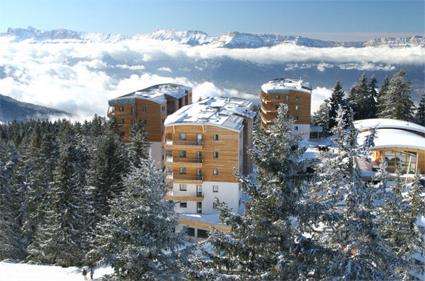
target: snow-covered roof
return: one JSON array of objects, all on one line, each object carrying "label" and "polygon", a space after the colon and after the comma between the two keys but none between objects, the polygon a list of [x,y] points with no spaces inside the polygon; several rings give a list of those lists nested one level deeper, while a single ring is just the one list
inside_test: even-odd
[{"label": "snow-covered roof", "polygon": [[[391,147],[407,149],[412,149],[425,150],[425,137],[411,132],[400,129],[376,129],[376,136],[374,140],[374,148],[386,148]],[[365,141],[366,137],[370,135],[372,131],[365,131],[358,134],[357,140],[358,144],[362,145]]]},{"label": "snow-covered roof", "polygon": [[167,117],[164,123],[165,126],[169,125],[184,124],[190,123],[193,124],[203,124],[216,125],[238,131],[242,128],[244,118],[254,118],[255,112],[250,109],[252,102],[250,101],[238,98],[220,97],[210,97],[197,102],[183,107]]},{"label": "snow-covered roof", "polygon": [[298,91],[306,93],[311,94],[311,90],[312,90],[309,84],[310,83],[305,83],[301,80],[284,78],[277,78],[279,79],[275,79],[263,84],[261,88],[264,93],[271,94],[285,94],[291,91]]},{"label": "snow-covered roof", "polygon": [[374,128],[381,129],[387,128],[388,129],[400,129],[418,132],[419,133],[425,134],[425,127],[411,122],[399,120],[391,119],[378,118],[376,119],[369,119],[359,120],[354,122],[354,126],[360,131],[364,131],[369,130]]},{"label": "snow-covered roof", "polygon": [[186,86],[177,84],[170,83],[161,84],[155,85],[121,96],[116,98],[109,101],[110,106],[116,105],[123,104],[133,101],[135,99],[143,99],[151,101],[162,104],[166,101],[166,96],[174,98],[179,99],[187,95],[191,90],[191,88]]}]

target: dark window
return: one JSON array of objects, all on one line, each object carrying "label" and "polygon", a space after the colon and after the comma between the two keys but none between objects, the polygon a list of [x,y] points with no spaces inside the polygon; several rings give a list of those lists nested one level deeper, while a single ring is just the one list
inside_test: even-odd
[{"label": "dark window", "polygon": [[218,141],[219,139],[219,135],[217,134],[215,134],[213,138],[215,140],[213,141]]},{"label": "dark window", "polygon": [[142,112],[147,112],[147,106],[148,105],[142,104],[141,108]]},{"label": "dark window", "polygon": [[124,106],[119,106],[119,112],[124,112],[125,110]]},{"label": "dark window", "polygon": [[197,237],[200,238],[208,238],[208,236],[209,234],[207,230],[198,229],[197,232]]},{"label": "dark window", "polygon": [[214,159],[218,159],[219,157],[219,152],[218,151],[214,151],[213,153],[213,157]]},{"label": "dark window", "polygon": [[195,229],[190,227],[189,226],[186,230],[188,236],[194,237],[195,235]]},{"label": "dark window", "polygon": [[180,167],[179,172],[181,174],[186,174],[186,168],[184,167]]},{"label": "dark window", "polygon": [[219,170],[216,168],[214,168],[213,172],[213,176],[214,174],[215,176],[219,174]]},{"label": "dark window", "polygon": [[180,202],[180,208],[187,208],[187,202]]},{"label": "dark window", "polygon": [[179,184],[179,190],[182,191],[187,191],[187,185],[185,184]]},{"label": "dark window", "polygon": [[213,185],[213,192],[217,193],[219,190],[219,186],[217,185]]},{"label": "dark window", "polygon": [[179,152],[179,157],[182,158],[186,158],[186,151],[183,150]]}]

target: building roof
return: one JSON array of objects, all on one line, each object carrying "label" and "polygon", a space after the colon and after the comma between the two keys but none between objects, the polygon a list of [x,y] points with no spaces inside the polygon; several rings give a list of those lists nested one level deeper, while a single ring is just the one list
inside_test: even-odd
[{"label": "building roof", "polygon": [[297,91],[306,93],[311,94],[311,90],[312,90],[309,84],[310,83],[305,83],[301,80],[284,78],[278,78],[265,83],[261,86],[261,90],[265,93],[270,94],[285,94],[290,92],[291,91]]},{"label": "building roof", "polygon": [[[392,147],[406,149],[412,149],[425,150],[425,137],[422,136],[409,131],[407,131],[400,129],[376,129],[376,135],[374,141],[374,148],[385,148]],[[364,144],[366,137],[370,135],[373,131],[365,131],[358,134],[357,141],[360,145]]]},{"label": "building roof", "polygon": [[187,95],[191,90],[191,88],[186,86],[177,84],[169,83],[159,84],[148,87],[119,97],[113,99],[109,101],[109,106],[117,105],[126,104],[136,99],[142,99],[151,101],[162,104],[166,101],[166,97],[170,97],[175,99],[179,99]]},{"label": "building roof", "polygon": [[167,117],[164,122],[165,126],[169,125],[184,124],[201,124],[216,125],[238,131],[242,128],[244,118],[254,118],[255,112],[250,109],[252,102],[250,101],[238,98],[220,97],[210,97],[197,102],[183,107]]},{"label": "building roof", "polygon": [[425,134],[425,127],[411,122],[399,120],[379,118],[375,119],[369,119],[359,120],[354,122],[355,127],[360,131],[364,131],[369,130],[374,128],[381,129],[387,128],[388,129],[400,129],[412,131],[417,132],[423,134]]}]

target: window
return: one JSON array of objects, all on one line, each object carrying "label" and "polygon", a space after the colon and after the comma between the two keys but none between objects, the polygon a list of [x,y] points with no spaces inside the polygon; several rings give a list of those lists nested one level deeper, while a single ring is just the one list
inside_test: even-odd
[{"label": "window", "polygon": [[212,208],[215,210],[217,210],[217,202],[213,202],[213,204]]},{"label": "window", "polygon": [[187,202],[180,202],[180,208],[187,208]]},{"label": "window", "polygon": [[125,110],[124,106],[119,106],[119,112],[124,112]]},{"label": "window", "polygon": [[179,184],[179,190],[182,191],[187,191],[187,185],[185,184]]},{"label": "window", "polygon": [[147,112],[147,105],[146,104],[142,104],[141,108],[142,112]]},{"label": "window", "polygon": [[134,114],[134,108],[135,107],[131,106],[131,113]]},{"label": "window", "polygon": [[219,139],[219,135],[218,134],[214,134],[214,138],[213,136],[214,141],[218,141]]},{"label": "window", "polygon": [[182,140],[186,140],[187,138],[187,137],[186,133],[180,133],[179,135],[179,139]]},{"label": "window", "polygon": [[296,105],[295,108],[296,111],[299,111],[299,105]]},{"label": "window", "polygon": [[197,202],[197,212],[198,214],[202,214],[202,202]]},{"label": "window", "polygon": [[182,174],[186,174],[186,168],[184,167],[180,167],[179,169],[179,173]]},{"label": "window", "polygon": [[300,97],[296,97],[296,103],[299,103],[300,99]]},{"label": "window", "polygon": [[183,151],[179,151],[179,157],[182,158],[186,158],[186,151],[182,150]]},{"label": "window", "polygon": [[217,193],[219,190],[219,186],[217,185],[213,185],[213,192]]},{"label": "window", "polygon": [[186,230],[187,235],[191,237],[194,237],[195,235],[195,229],[190,227],[189,226]]},{"label": "window", "polygon": [[214,168],[213,173],[214,177],[215,176],[219,175],[219,170],[216,168]]},{"label": "window", "polygon": [[299,119],[299,116],[295,116],[294,119],[296,121],[300,120]]},{"label": "window", "polygon": [[198,229],[197,232],[197,237],[200,238],[208,238],[208,234],[209,235],[207,230]]},{"label": "window", "polygon": [[219,157],[219,152],[218,151],[214,151],[213,153],[213,157],[214,159],[218,159]]}]

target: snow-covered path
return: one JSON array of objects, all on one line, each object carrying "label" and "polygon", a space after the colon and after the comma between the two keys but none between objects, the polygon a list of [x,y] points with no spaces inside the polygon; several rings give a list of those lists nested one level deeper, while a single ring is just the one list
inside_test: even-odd
[{"label": "snow-covered path", "polygon": [[[81,281],[90,280],[88,275],[85,280],[82,274],[80,269],[76,267],[72,267],[64,268],[57,266],[49,266],[25,264],[10,263],[4,262],[0,262],[0,280],[9,281]],[[113,271],[110,267],[98,268],[100,269],[95,270],[94,275],[94,280],[99,280],[103,275],[112,273]]]}]

